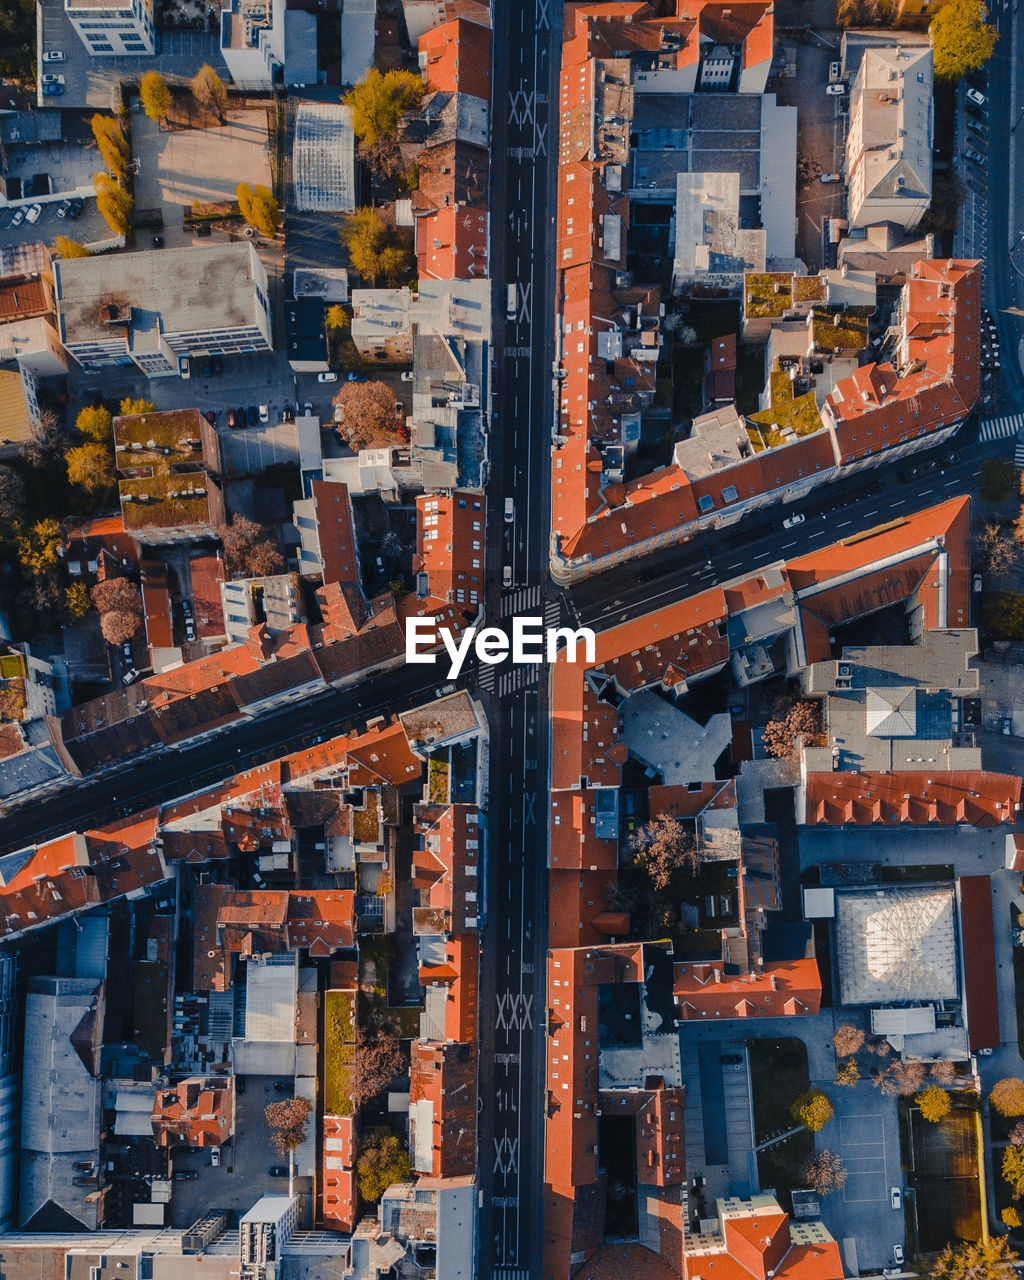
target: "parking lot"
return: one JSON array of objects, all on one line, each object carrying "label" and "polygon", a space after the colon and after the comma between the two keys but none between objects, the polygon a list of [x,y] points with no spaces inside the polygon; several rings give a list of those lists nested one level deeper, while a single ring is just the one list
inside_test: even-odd
[{"label": "parking lot", "polygon": [[167,78],[187,79],[192,77],[204,63],[209,63],[228,82],[229,76],[219,50],[219,31],[178,30],[157,32],[157,53],[155,57],[91,57],[65,14],[62,0],[40,0],[42,38],[39,43],[39,57],[44,51],[58,50],[65,53],[65,60],[58,69],[65,77],[65,93],[57,98],[41,98],[41,105],[115,110],[119,104],[118,82],[123,79],[137,81],[146,70],[155,70]]},{"label": "parking lot", "polygon": [[[210,1151],[179,1149],[173,1156],[174,1171],[195,1170],[199,1176],[193,1180],[174,1181],[169,1224],[176,1227],[189,1226],[213,1207],[245,1212],[264,1194],[287,1192],[287,1179],[270,1177],[269,1168],[289,1163],[271,1148],[263,1112],[266,1104],[292,1094],[273,1090],[275,1083],[282,1083],[290,1089],[292,1082],[271,1077],[245,1076],[245,1092],[235,1097],[235,1137],[221,1149],[221,1166],[212,1167]],[[311,1178],[296,1178],[295,1191],[308,1200],[311,1194]]]}]

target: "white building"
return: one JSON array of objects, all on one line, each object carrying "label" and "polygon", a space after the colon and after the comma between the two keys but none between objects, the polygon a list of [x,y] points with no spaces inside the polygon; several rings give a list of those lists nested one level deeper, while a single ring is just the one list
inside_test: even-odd
[{"label": "white building", "polygon": [[92,55],[104,57],[153,55],[155,51],[155,27],[152,0],[65,0],[65,14],[85,46]]},{"label": "white building", "polygon": [[252,245],[238,243],[196,249],[191,247],[99,257],[59,260],[53,264],[60,335],[65,348],[87,371],[134,364],[150,377],[177,376],[182,358],[269,351],[273,349],[266,273]]},{"label": "white building", "polygon": [[933,100],[932,52],[929,47],[895,45],[865,50],[851,90],[849,127],[846,148],[849,220],[852,227],[863,227],[882,222],[893,223],[909,231],[917,226],[930,204],[932,192]]},{"label": "white building", "polygon": [[288,9],[285,0],[231,0],[230,5],[221,11],[220,51],[235,86],[252,90],[266,90],[276,84],[299,87],[317,83],[317,43],[315,15],[300,9]]}]

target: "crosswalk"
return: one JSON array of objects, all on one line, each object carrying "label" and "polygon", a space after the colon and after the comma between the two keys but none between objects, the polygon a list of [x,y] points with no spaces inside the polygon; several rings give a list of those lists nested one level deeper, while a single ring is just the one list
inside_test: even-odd
[{"label": "crosswalk", "polygon": [[502,600],[500,611],[500,617],[508,617],[527,613],[530,609],[535,609],[539,606],[541,598],[541,587],[538,585],[517,590],[511,595]]},{"label": "crosswalk", "polygon": [[982,421],[979,427],[979,442],[985,442],[1000,439],[1004,439],[1016,434],[1024,428],[1024,414],[1019,413]]},{"label": "crosswalk", "polygon": [[493,1269],[491,1275],[493,1280],[531,1280],[531,1271],[527,1269],[498,1266]]}]

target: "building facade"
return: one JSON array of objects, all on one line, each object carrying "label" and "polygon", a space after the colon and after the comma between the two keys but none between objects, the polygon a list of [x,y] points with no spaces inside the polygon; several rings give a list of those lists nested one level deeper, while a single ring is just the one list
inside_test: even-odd
[{"label": "building facade", "polygon": [[90,54],[103,57],[153,55],[155,51],[155,26],[152,0],[121,0],[120,4],[113,0],[65,0],[65,15]]}]

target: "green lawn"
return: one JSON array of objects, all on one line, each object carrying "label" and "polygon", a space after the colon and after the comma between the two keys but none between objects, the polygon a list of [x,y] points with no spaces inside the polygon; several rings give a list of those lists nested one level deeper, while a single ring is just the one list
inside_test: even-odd
[{"label": "green lawn", "polygon": [[324,1109],[326,1115],[345,1116],[352,1115],[354,1110],[349,1087],[349,1067],[353,1059],[355,1031],[353,1022],[354,992],[331,990],[325,994],[324,1093]]},{"label": "green lawn", "polygon": [[[810,1086],[806,1048],[802,1042],[793,1037],[776,1040],[753,1040],[748,1043],[754,1113],[755,1141],[761,1142],[770,1134],[793,1127],[794,1122],[790,1112],[791,1103]],[[791,1189],[804,1187],[803,1168],[814,1153],[814,1137],[805,1129],[778,1145],[757,1155],[761,1188],[774,1188],[783,1207],[789,1207]]]}]

